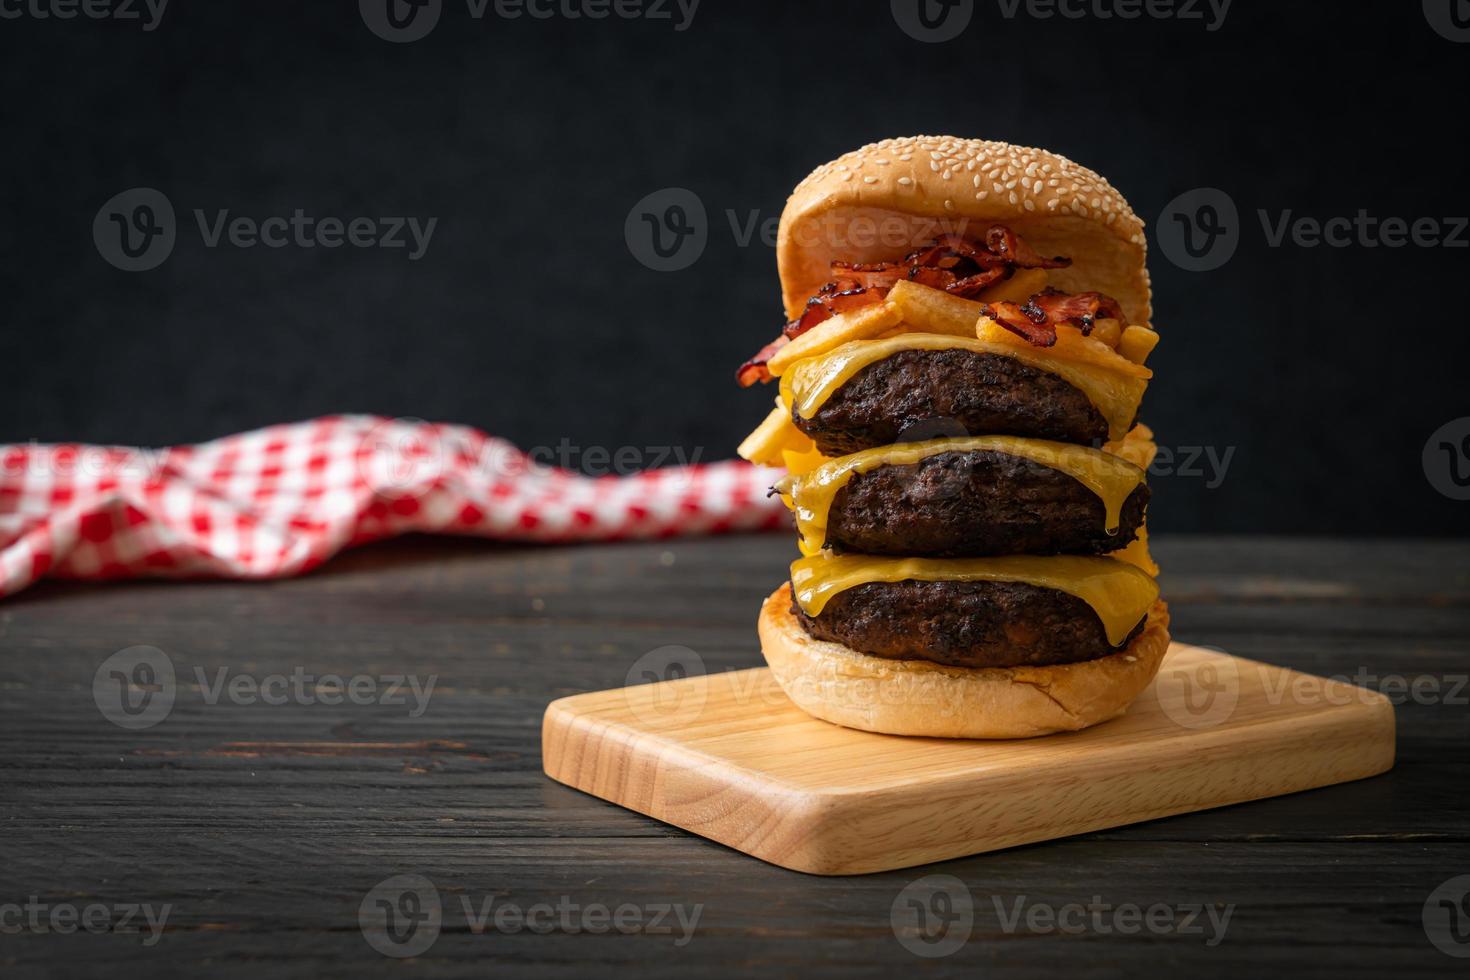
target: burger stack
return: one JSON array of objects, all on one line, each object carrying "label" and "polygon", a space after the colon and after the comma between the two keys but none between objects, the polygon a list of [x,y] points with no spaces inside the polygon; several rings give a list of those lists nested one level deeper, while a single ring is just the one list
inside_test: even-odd
[{"label": "burger stack", "polygon": [[780,219],[778,261],[788,321],[780,336],[739,369],[740,383],[775,382],[779,391],[769,417],[740,445],[742,457],[789,471],[775,487],[795,515],[800,556],[760,612],[759,628],[764,656],[791,700],[815,717],[874,732],[945,737],[1016,738],[1084,728],[1121,714],[1152,679],[1168,645],[1168,612],[1160,597],[1144,529],[1153,441],[1136,415],[1152,372],[1144,363],[1154,345],[1142,224],[1117,192],[1098,175],[1052,153],[990,141],[916,136],[872,144],[816,169],[794,191]]}]

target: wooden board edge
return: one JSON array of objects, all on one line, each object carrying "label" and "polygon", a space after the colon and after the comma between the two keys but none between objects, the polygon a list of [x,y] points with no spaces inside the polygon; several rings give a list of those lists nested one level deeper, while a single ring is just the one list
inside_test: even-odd
[{"label": "wooden board edge", "polygon": [[[1332,721],[1291,717],[1257,725],[1250,752],[1226,756],[1224,784],[1249,788],[1227,794],[1183,799],[1153,808],[1116,813],[1099,811],[1090,818],[1062,826],[1043,824],[1028,832],[984,839],[962,836],[905,851],[889,851],[881,858],[852,857],[862,852],[850,842],[867,840],[876,831],[867,818],[878,809],[871,794],[849,807],[839,794],[828,797],[827,806],[812,806],[807,812],[825,822],[803,837],[821,845],[794,853],[755,854],[762,859],[794,870],[821,875],[848,875],[876,873],[1090,833],[1363,780],[1391,770],[1396,757],[1396,721],[1392,702],[1380,693],[1357,688],[1370,697],[1325,713]],[[1276,757],[1306,750],[1320,753],[1322,743],[1334,743],[1342,763],[1329,774],[1325,765],[1308,777],[1273,781],[1261,777],[1262,769]],[[1116,779],[1110,795],[1126,799],[1145,779]],[[893,806],[903,806],[902,789],[884,791]],[[1222,762],[1210,761],[1211,775],[1220,778]]]},{"label": "wooden board edge", "polygon": [[[821,795],[800,791],[716,758],[698,758],[689,748],[663,737],[636,732],[621,723],[598,720],[578,711],[578,702],[587,703],[602,691],[560,698],[547,706],[542,725],[542,769],[548,779],[778,866],[791,867],[764,855],[762,842],[777,834],[800,833],[823,825],[811,809],[825,806]],[[672,803],[653,791],[635,796],[629,786],[665,787],[671,779],[680,783],[679,798]],[[638,751],[639,740],[674,749],[672,754]],[[702,813],[690,800],[707,800],[702,819],[689,819],[687,815]]]},{"label": "wooden board edge", "polygon": [[[873,832],[866,819],[873,811],[874,794],[794,790],[716,759],[671,765],[663,753],[646,753],[643,759],[635,749],[639,740],[660,743],[687,757],[689,748],[616,722],[598,720],[576,710],[579,702],[595,704],[600,692],[568,696],[549,703],[542,719],[543,772],[554,781],[790,870],[827,877],[875,873],[1088,833],[1370,778],[1392,769],[1396,753],[1396,718],[1392,702],[1381,693],[1333,681],[1356,692],[1348,704],[1327,709],[1317,715],[1292,715],[1256,723],[1251,753],[1232,758],[1226,783],[1250,787],[1227,795],[1182,799],[1150,810],[1097,814],[1091,819],[1060,827],[1042,825],[1032,832],[982,839],[961,836],[879,858],[853,857],[862,851],[852,843]],[[728,810],[715,805],[711,820],[689,820],[651,791],[638,798],[630,797],[628,785],[662,786],[670,776],[683,780],[685,795],[718,798],[721,791],[734,786],[745,803],[737,820]],[[1272,782],[1259,776],[1272,757],[1335,739],[1343,765],[1305,778]],[[903,789],[879,791],[902,807]],[[654,770],[633,781],[628,777],[639,765]],[[1129,787],[1125,778],[1116,792],[1127,799]]]}]

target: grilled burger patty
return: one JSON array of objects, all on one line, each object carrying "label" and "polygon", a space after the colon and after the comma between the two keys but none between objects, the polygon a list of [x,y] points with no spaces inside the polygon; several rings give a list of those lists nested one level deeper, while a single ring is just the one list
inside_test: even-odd
[{"label": "grilled burger patty", "polygon": [[833,550],[889,556],[960,557],[1017,554],[1099,554],[1121,549],[1135,539],[1150,493],[1141,483],[1125,501],[1116,534],[1107,534],[1103,501],[1071,475],[1023,458],[992,451],[940,452],[912,464],[883,466],[854,476],[834,497],[828,513],[826,542]]},{"label": "grilled burger patty", "polygon": [[1107,439],[1108,423],[1083,393],[1057,376],[1004,356],[959,349],[901,351],[858,371],[807,420],[792,412],[795,425],[812,439],[823,455],[839,456],[899,441],[908,429],[921,423],[939,423],[954,431],[928,432],[925,437],[1004,434],[1085,444]]},{"label": "grilled burger patty", "polygon": [[859,585],[830,597],[819,616],[809,616],[793,603],[793,611],[811,636],[845,645],[860,652],[891,659],[924,659],[947,665],[965,667],[1036,666],[1087,661],[1111,654],[1130,643],[1145,625],[1142,618],[1119,649],[1109,644],[1102,624],[1087,602],[1067,593],[1017,582],[904,581],[893,583],[876,582]]}]

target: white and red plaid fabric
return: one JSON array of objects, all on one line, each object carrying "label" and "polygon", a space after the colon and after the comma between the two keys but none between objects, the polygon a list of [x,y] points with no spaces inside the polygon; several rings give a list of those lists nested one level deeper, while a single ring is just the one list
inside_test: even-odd
[{"label": "white and red plaid fabric", "polygon": [[336,416],[270,427],[194,446],[155,450],[75,445],[0,445],[0,596],[12,595],[44,576],[80,579],[114,579],[140,576],[262,578],[291,576],[314,568],[344,548],[409,532],[427,532],[548,543],[663,537],[783,527],[786,509],[766,491],[779,472],[736,461],[652,469],[625,476],[592,477],[540,464],[506,442],[469,427],[362,416]]}]

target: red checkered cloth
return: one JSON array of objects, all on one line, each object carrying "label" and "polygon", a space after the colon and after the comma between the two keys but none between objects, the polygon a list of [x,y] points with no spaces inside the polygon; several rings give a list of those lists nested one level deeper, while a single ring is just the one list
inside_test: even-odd
[{"label": "red checkered cloth", "polygon": [[766,491],[780,472],[735,461],[651,469],[624,476],[590,477],[540,463],[506,442],[469,427],[362,416],[336,416],[262,429],[198,445],[156,450],[74,445],[0,445],[0,596],[12,595],[44,576],[78,579],[112,579],[145,576],[259,579],[290,576],[313,569],[344,548],[411,532],[469,535],[506,540],[554,543],[664,537],[785,527],[786,508]]}]

